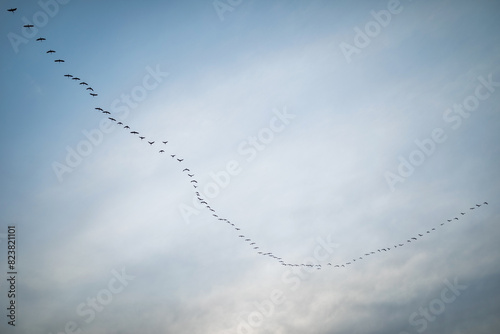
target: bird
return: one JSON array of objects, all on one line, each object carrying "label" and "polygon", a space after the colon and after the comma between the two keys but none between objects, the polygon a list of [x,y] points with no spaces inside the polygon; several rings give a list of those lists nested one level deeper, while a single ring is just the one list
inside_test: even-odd
[{"label": "bird", "polygon": [[183,169],[183,173],[185,171],[191,171],[187,168]]},{"label": "bird", "polygon": [[65,62],[65,61],[61,59],[56,59],[58,60],[54,60],[54,62],[61,63]]},{"label": "bird", "polygon": [[102,108],[98,107],[95,108],[95,109],[100,111],[104,111]]},{"label": "bird", "polygon": [[151,145],[155,143],[154,141],[150,142],[149,141],[147,142]]},{"label": "bird", "polygon": [[86,88],[86,90],[94,91],[95,90],[91,87],[87,87],[89,88]]},{"label": "bird", "polygon": [[165,151],[164,150],[160,150],[159,153],[164,153]]},{"label": "bird", "polygon": [[456,217],[453,219],[458,220],[460,220]]},{"label": "bird", "polygon": [[177,155],[174,154],[170,156],[172,157],[173,158]]},{"label": "bird", "polygon": [[476,205],[477,207],[481,207],[481,205],[477,204]]},{"label": "bird", "polygon": [[116,119],[109,117],[107,118],[111,120],[113,121],[116,121]]},{"label": "bird", "polygon": [[90,93],[90,95],[94,97],[99,95],[95,93]]},{"label": "bird", "polygon": [[[123,123],[121,122],[116,123],[119,125],[123,125]],[[103,113],[105,113],[104,111]]]},{"label": "bird", "polygon": [[185,159],[176,159],[180,162],[181,162]]},{"label": "bird", "polygon": [[404,244],[399,244],[399,246],[404,246]]},{"label": "bird", "polygon": [[6,11],[8,11],[13,13],[18,9],[16,8],[11,8]]},{"label": "bird", "polygon": [[138,137],[142,140],[146,138],[142,136]]},{"label": "bird", "polygon": [[[101,113],[108,114],[112,114],[108,111],[104,111]],[[120,122],[119,121],[119,123],[120,123]]]},{"label": "bird", "polygon": [[128,126],[123,127],[126,129],[130,129],[130,127]]},{"label": "bird", "polygon": [[37,38],[36,41],[41,41],[39,42],[44,41],[47,39],[45,38],[41,37],[39,37],[41,38]]},{"label": "bird", "polygon": [[447,219],[449,220],[446,221],[451,222],[452,220]]},{"label": "bird", "polygon": [[79,83],[79,85],[88,85],[88,83],[82,81],[82,82]]},{"label": "bird", "polygon": [[189,181],[192,183],[198,183],[196,182],[198,181],[194,180]]},{"label": "bird", "polygon": [[474,210],[476,208],[472,207],[471,206],[470,210]]},{"label": "bird", "polygon": [[413,237],[410,239],[417,240],[417,238]]},{"label": "bird", "polygon": [[65,74],[64,76],[70,78],[74,76],[70,74]]},{"label": "bird", "polygon": [[48,50],[46,53],[48,54],[57,52],[53,50]]},{"label": "bird", "polygon": [[189,177],[193,177],[195,175],[193,174],[188,174]]},{"label": "bird", "polygon": [[421,234],[417,234],[421,237],[424,235]]},{"label": "bird", "polygon": [[136,131],[131,131],[133,132],[129,132],[132,134],[140,134]]},{"label": "bird", "polygon": [[77,77],[73,77],[72,80],[81,80],[81,79]]},{"label": "bird", "polygon": [[161,143],[166,144],[168,143],[168,141],[164,141]]},{"label": "bird", "polygon": [[28,25],[25,25],[22,27],[29,28],[27,29],[32,28],[35,26],[31,24],[26,24]]},{"label": "bird", "polygon": [[461,215],[465,215],[465,213],[461,212]]},{"label": "bird", "polygon": [[483,204],[488,205],[488,202],[484,202]]}]

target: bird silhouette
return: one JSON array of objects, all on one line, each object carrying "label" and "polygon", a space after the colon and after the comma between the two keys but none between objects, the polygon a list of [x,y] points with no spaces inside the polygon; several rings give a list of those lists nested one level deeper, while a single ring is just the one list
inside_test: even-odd
[{"label": "bird silhouette", "polygon": [[142,136],[138,137],[142,140],[146,138]]},{"label": "bird silhouette", "polygon": [[64,76],[70,78],[74,76],[70,74],[65,74]]},{"label": "bird silhouette", "polygon": [[9,8],[11,9],[7,9],[7,11],[14,13],[17,9],[18,8]]},{"label": "bird silhouette", "polygon": [[187,168],[183,169],[183,173],[185,171],[191,171]]},{"label": "bird silhouette", "polygon": [[82,81],[82,82],[79,83],[79,85],[88,85],[88,83]]},{"label": "bird silhouette", "polygon": [[134,134],[140,134],[136,131],[132,131],[129,133]]},{"label": "bird silhouette", "polygon": [[176,159],[180,162],[181,162],[185,159]]},{"label": "bird silhouette", "polygon": [[488,202],[484,202],[483,204],[488,205]]},{"label": "bird silhouette", "polygon": [[53,50],[48,50],[46,53],[49,54],[57,52]]},{"label": "bird silhouette", "polygon": [[58,60],[54,60],[54,62],[61,63],[65,62],[65,61],[61,59],[56,59]]},{"label": "bird silhouette", "polygon": [[41,38],[37,38],[36,41],[41,41],[39,42],[44,41],[47,39],[45,38],[41,37],[39,37]]},{"label": "bird silhouette", "polygon": [[95,93],[90,93],[90,95],[94,97],[99,95]]},{"label": "bird silhouette", "polygon": [[102,108],[98,107],[95,108],[95,109],[100,111],[104,111]]},{"label": "bird silhouette", "polygon": [[[101,113],[108,114],[112,114],[108,111],[104,111]],[[120,123],[120,122],[119,121],[119,123]]]},{"label": "bird silhouette", "polygon": [[164,153],[165,151],[164,150],[160,150],[159,153]]},{"label": "bird silhouette", "polygon": [[31,24],[27,24],[22,27],[24,27],[29,29],[34,27],[35,26]]},{"label": "bird silhouette", "polygon": [[81,80],[81,79],[77,77],[73,77],[72,80]]},{"label": "bird silhouette", "polygon": [[189,177],[193,177],[195,175],[193,174],[188,174]]},{"label": "bird silhouette", "polygon": [[130,127],[128,126],[123,127],[126,129],[130,129]]},{"label": "bird silhouette", "polygon": [[166,144],[168,143],[168,141],[164,141],[161,143]]},{"label": "bird silhouette", "polygon": [[86,88],[86,90],[94,91],[95,90],[91,87],[87,87],[89,88]]},{"label": "bird silhouette", "polygon": [[150,142],[148,141],[149,144],[152,145],[156,142],[154,141]]},{"label": "bird silhouette", "polygon": [[109,117],[107,118],[111,120],[113,121],[116,121],[116,119]]}]

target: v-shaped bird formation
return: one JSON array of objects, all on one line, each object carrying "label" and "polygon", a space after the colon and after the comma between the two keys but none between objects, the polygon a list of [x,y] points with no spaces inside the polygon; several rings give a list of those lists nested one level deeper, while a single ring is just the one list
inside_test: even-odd
[{"label": "v-shaped bird formation", "polygon": [[[241,227],[237,225],[228,219],[221,216],[209,203],[198,190],[199,185],[192,170],[185,165],[184,160],[186,160],[173,152],[169,155],[173,162],[179,164],[179,170],[187,177],[199,203],[203,205],[217,221],[226,224],[235,230],[235,235],[248,245],[256,254],[274,259],[284,266],[301,267],[311,267],[319,270],[330,265],[333,268],[345,268],[354,263],[354,262],[366,260],[368,257],[393,251],[410,243],[415,242],[442,227],[446,224],[460,220],[458,216],[441,223],[430,229],[409,237],[405,240],[396,243],[392,243],[386,247],[370,250],[345,262],[332,264],[331,262],[324,264],[294,263],[285,260],[281,257],[271,252],[262,250],[254,239],[248,237],[241,231]],[[101,107],[95,107],[94,110],[107,116],[110,121],[114,122],[124,130],[150,146],[154,146],[159,148],[158,153],[163,155],[169,148],[169,141],[163,139],[160,141],[145,135],[118,120],[116,115],[114,118],[110,111],[106,110]],[[83,92],[88,92],[90,96],[94,98],[98,96],[93,87],[76,75],[68,73],[63,76],[77,83],[84,88]],[[488,205],[488,202],[484,202],[469,208],[469,210],[474,210],[484,205]],[[46,54],[55,55],[58,51],[51,49],[45,51]],[[44,37],[40,37],[35,40],[43,44],[48,40]],[[67,62],[63,59],[53,59],[53,62],[61,64]],[[18,8],[9,8],[8,12],[15,13]],[[22,26],[27,29],[35,27],[30,24]],[[464,216],[467,212],[460,212],[460,216]]]}]

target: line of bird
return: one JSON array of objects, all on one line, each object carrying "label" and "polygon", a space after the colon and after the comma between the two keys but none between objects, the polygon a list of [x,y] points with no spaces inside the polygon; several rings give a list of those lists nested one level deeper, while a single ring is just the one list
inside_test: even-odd
[{"label": "line of bird", "polygon": [[[243,234],[241,228],[226,218],[219,215],[198,190],[199,186],[194,174],[191,169],[183,166],[182,172],[188,177],[197,199],[219,222],[230,225],[236,233],[238,238],[242,239],[256,254],[274,259],[284,266],[301,267],[313,267],[319,270],[325,267],[330,266],[334,268],[345,268],[357,261],[362,260],[369,256],[384,252],[388,252],[394,249],[403,247],[406,243],[410,243],[417,240],[425,235],[437,230],[435,226],[423,233],[419,233],[411,237],[404,242],[395,244],[390,247],[379,248],[375,251],[366,252],[362,255],[344,263],[333,264],[329,262],[324,265],[319,264],[297,263],[293,263],[286,261],[281,257],[274,254],[274,253],[262,250],[255,241]],[[111,115],[111,112],[100,107],[93,108],[107,116],[109,120],[121,126],[131,134],[137,136],[141,141],[145,140],[150,146],[163,144],[165,146],[158,150],[158,154],[164,154],[168,144],[168,140],[159,141],[148,138],[135,130],[131,131],[131,127]],[[83,81],[77,76],[70,74],[65,74],[64,77],[76,81],[80,81],[78,85],[86,86],[86,91],[91,91],[90,94],[93,97],[99,96],[87,82]],[[184,162],[184,158],[179,157],[177,154],[170,154],[170,157],[179,163]],[[478,209],[482,205],[488,205],[488,201],[481,204],[475,204],[470,210]],[[45,37],[40,37],[35,40],[41,42],[47,41]],[[50,55],[57,52],[51,49],[45,52]],[[61,59],[55,59],[54,62],[59,63],[64,63],[65,61]],[[11,8],[6,11],[14,13],[18,8]],[[460,219],[457,217],[447,220],[448,223]],[[33,25],[28,24],[23,26],[29,30]],[[444,222],[436,227],[444,226],[447,222]],[[465,212],[461,212],[460,215],[465,215]]]}]

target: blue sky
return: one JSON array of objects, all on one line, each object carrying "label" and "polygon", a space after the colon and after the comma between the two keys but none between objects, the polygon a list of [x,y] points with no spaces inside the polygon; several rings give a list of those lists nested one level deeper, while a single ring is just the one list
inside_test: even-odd
[{"label": "blue sky", "polygon": [[[0,81],[3,130],[0,135],[1,167],[1,267],[6,268],[6,226],[16,225],[18,242],[17,315],[15,330],[2,317],[1,333],[138,333],[490,333],[499,331],[499,249],[499,121],[500,83],[498,3],[494,1],[236,1],[55,1],[23,3],[3,1]],[[281,265],[277,260],[258,254],[239,234],[289,263],[321,264],[321,270]],[[220,221],[195,198],[198,190],[221,217],[231,220],[241,231]],[[0,305],[7,307],[6,280],[2,279]],[[81,81],[87,82],[99,96],[91,97]],[[29,31],[22,27],[26,20],[39,23]],[[383,25],[373,18],[385,14],[391,17]],[[358,50],[346,55],[343,44]],[[65,73],[80,77],[80,81],[63,77]],[[191,179],[183,169],[188,167],[195,176]],[[110,111],[110,115],[101,114],[95,107]],[[147,138],[141,141],[132,130]],[[469,210],[487,200],[489,204]]]}]

